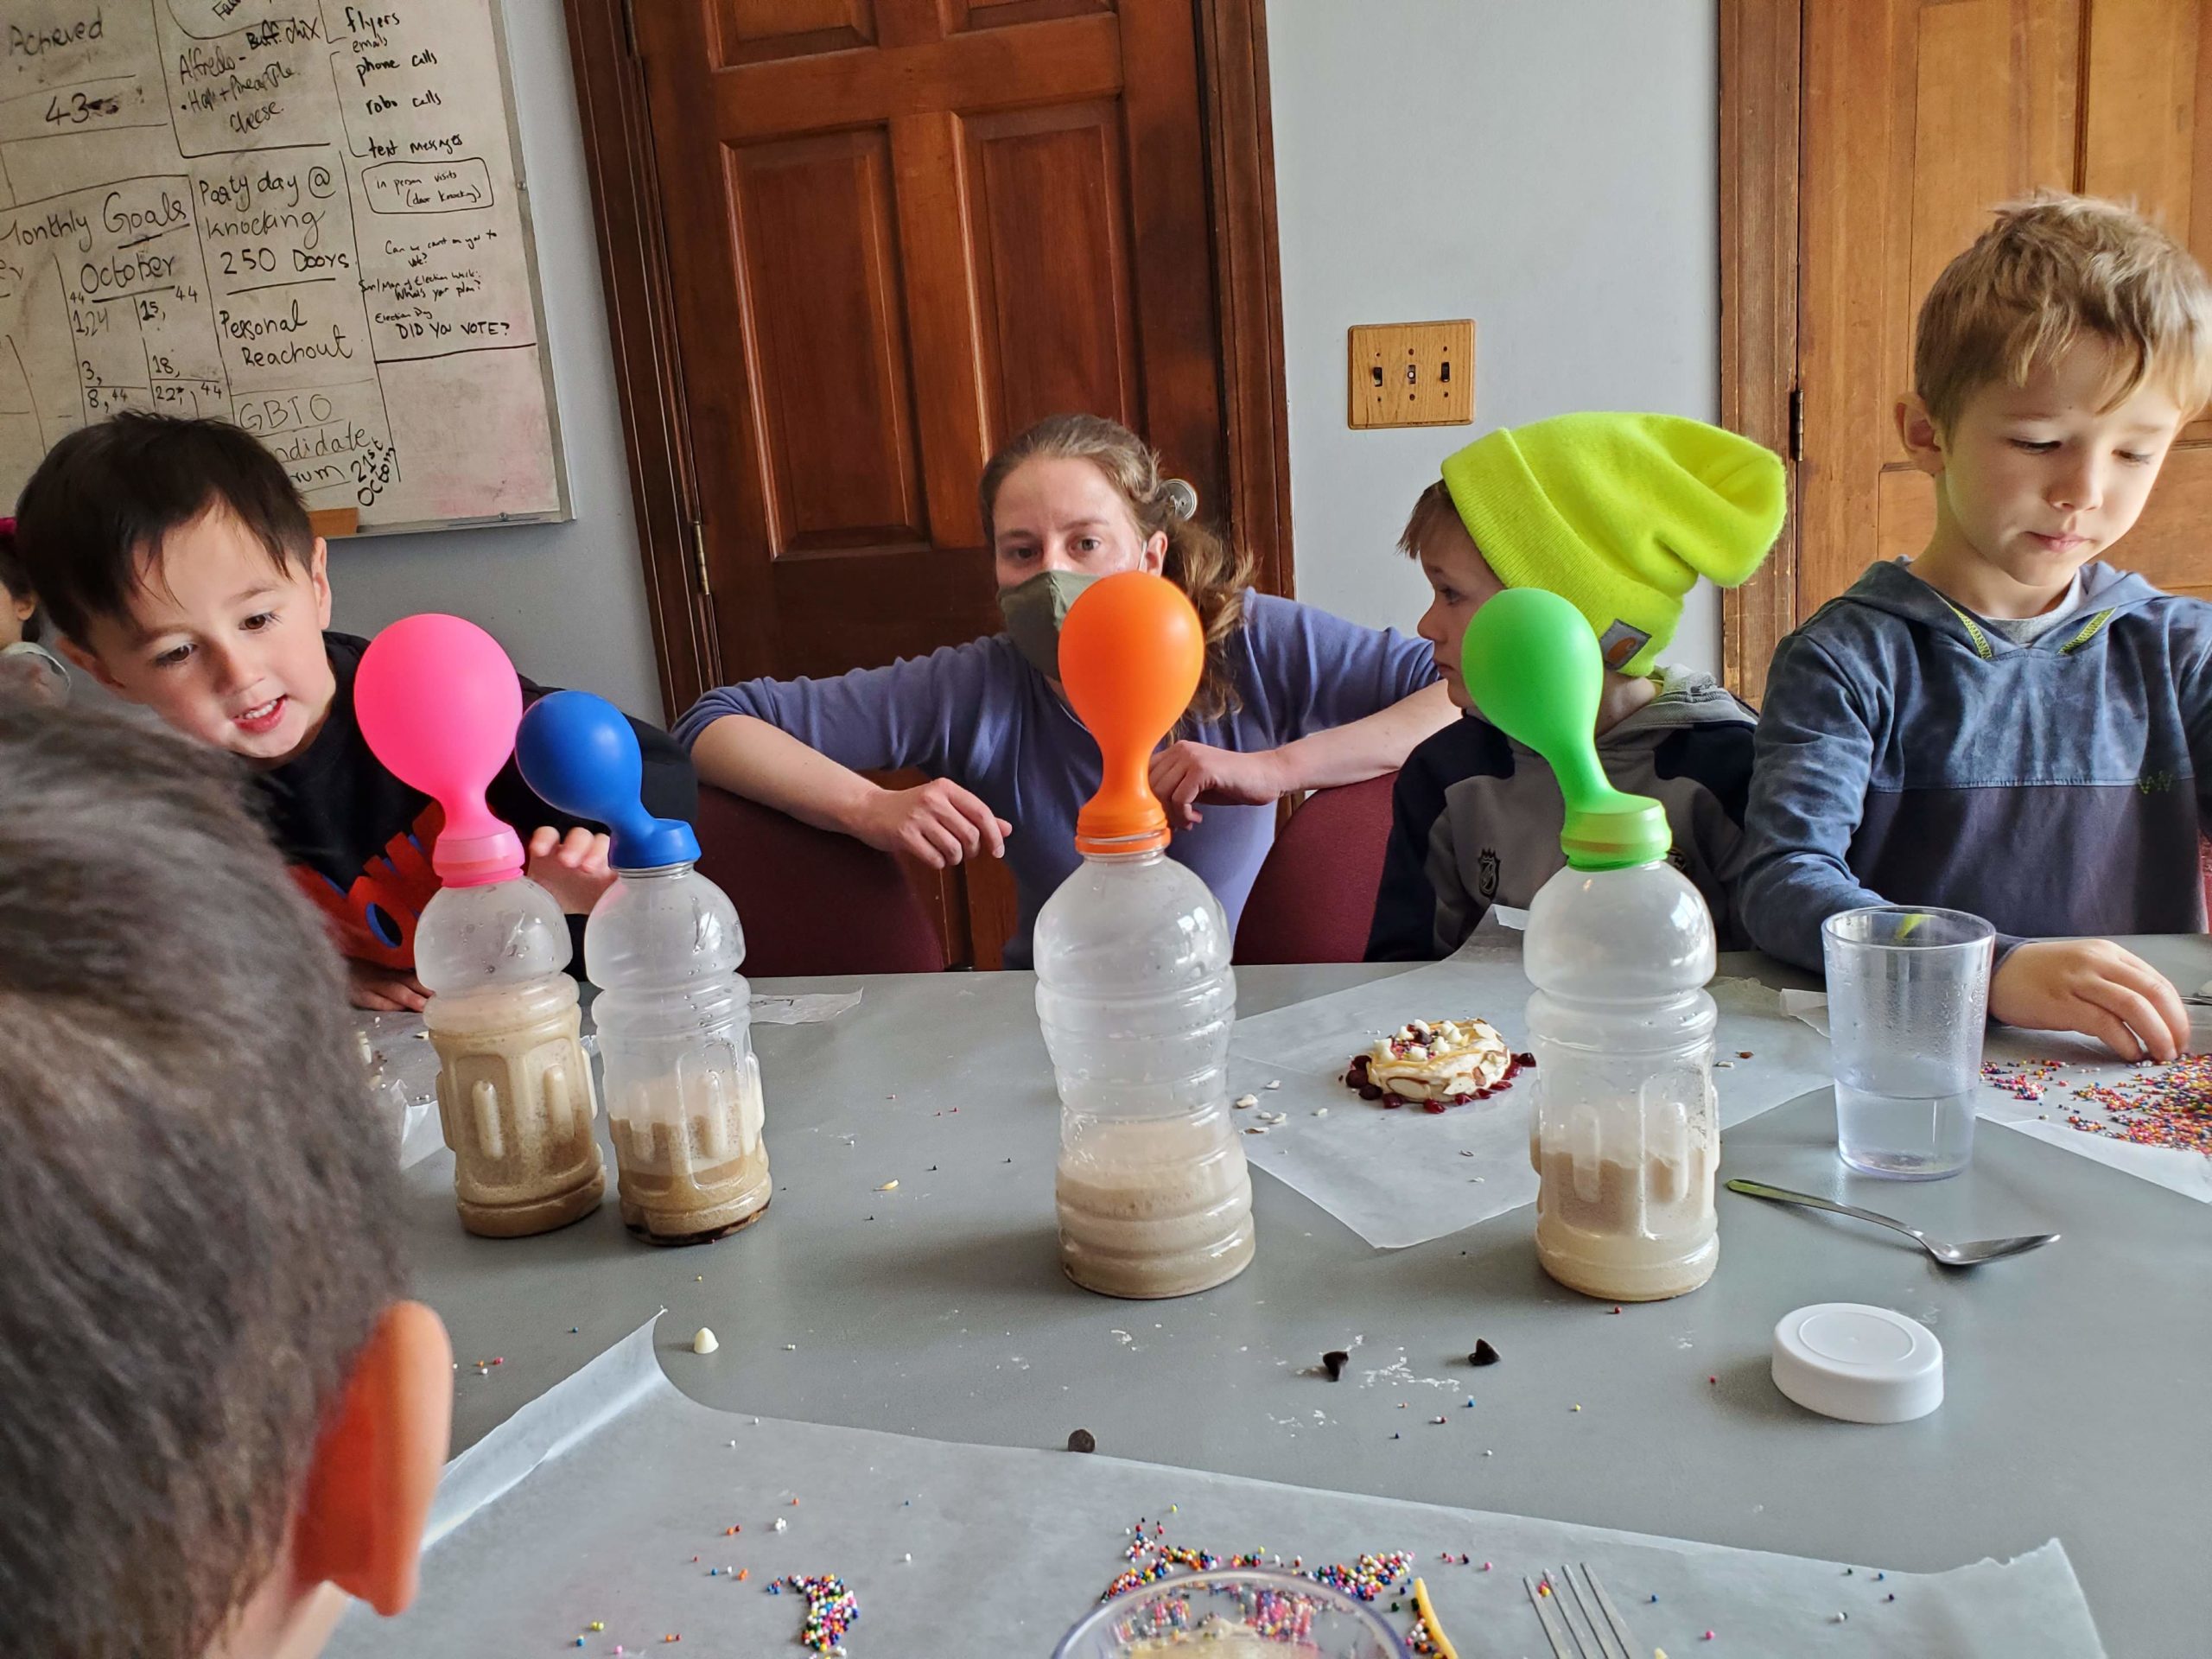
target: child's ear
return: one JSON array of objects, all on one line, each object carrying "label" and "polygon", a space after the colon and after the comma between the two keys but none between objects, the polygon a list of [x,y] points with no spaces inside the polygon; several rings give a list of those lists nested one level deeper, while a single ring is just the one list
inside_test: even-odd
[{"label": "child's ear", "polygon": [[453,1384],[450,1341],[436,1313],[411,1300],[387,1307],[357,1360],[337,1414],[322,1432],[296,1531],[296,1568],[302,1584],[327,1580],[390,1617],[410,1604],[417,1586],[419,1554],[429,1510],[448,1446]]},{"label": "child's ear", "polygon": [[67,636],[56,636],[48,642],[71,662],[107,690],[130,701],[136,702],[112,674],[108,671],[99,656],[79,645]]},{"label": "child's ear", "polygon": [[325,538],[317,536],[315,540],[308,565],[308,575],[315,596],[318,629],[327,630],[332,617],[332,594],[327,575],[327,545]]},{"label": "child's ear", "polygon": [[1947,467],[1942,436],[1925,402],[1916,393],[1908,393],[1899,398],[1895,407],[1895,421],[1901,441],[1914,467],[1932,477],[1941,475]]},{"label": "child's ear", "polygon": [[1166,556],[1170,540],[1165,532],[1154,532],[1146,542],[1141,555],[1140,569],[1152,574],[1160,574],[1163,570]]}]

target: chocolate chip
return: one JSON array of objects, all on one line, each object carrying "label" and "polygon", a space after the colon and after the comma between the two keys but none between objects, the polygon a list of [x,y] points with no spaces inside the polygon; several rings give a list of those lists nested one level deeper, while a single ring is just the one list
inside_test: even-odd
[{"label": "chocolate chip", "polygon": [[1071,1452],[1090,1453],[1096,1452],[1096,1443],[1094,1436],[1088,1429],[1077,1428],[1070,1434],[1067,1443],[1067,1449]]},{"label": "chocolate chip", "polygon": [[1478,1339],[1474,1350],[1468,1356],[1469,1364],[1475,1366],[1488,1366],[1498,1362],[1500,1356],[1492,1344],[1486,1339]]},{"label": "chocolate chip", "polygon": [[1322,1355],[1322,1363],[1331,1382],[1338,1381],[1349,1359],[1349,1353],[1344,1351],[1331,1351]]}]

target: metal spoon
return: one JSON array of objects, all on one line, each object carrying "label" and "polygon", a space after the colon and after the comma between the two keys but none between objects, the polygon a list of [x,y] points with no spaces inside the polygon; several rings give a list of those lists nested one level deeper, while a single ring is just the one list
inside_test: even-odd
[{"label": "metal spoon", "polygon": [[1863,1220],[1897,1230],[1914,1239],[1930,1256],[1948,1266],[1967,1267],[2028,1251],[2058,1240],[2060,1234],[2048,1233],[1971,1241],[1957,1245],[1936,1240],[1898,1220],[1872,1211],[1811,1195],[1743,1179],[1731,1179],[1725,1184],[1729,1191],[1748,1196],[1808,1207]]}]

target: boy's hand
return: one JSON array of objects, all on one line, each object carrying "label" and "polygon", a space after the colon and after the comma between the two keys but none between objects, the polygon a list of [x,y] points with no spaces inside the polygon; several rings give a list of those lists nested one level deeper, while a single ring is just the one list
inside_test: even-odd
[{"label": "boy's hand", "polygon": [[534,831],[528,844],[527,875],[554,895],[567,914],[587,915],[615,879],[608,863],[609,836],[576,827],[564,835],[548,825]]},{"label": "boy's hand", "polygon": [[879,790],[863,804],[850,829],[856,838],[881,851],[908,854],[930,868],[947,868],[987,851],[992,858],[1003,858],[1006,837],[1014,828],[978,797],[948,779],[935,779],[912,789]]},{"label": "boy's hand", "polygon": [[346,958],[350,1001],[355,1008],[375,1012],[421,1012],[425,1007],[430,993],[414,976],[361,959]]},{"label": "boy's hand", "polygon": [[2023,1028],[2075,1031],[2098,1038],[2124,1058],[2171,1061],[2186,1050],[2189,1038],[2188,1014],[2175,987],[2152,965],[2108,941],[2087,939],[2025,943],[2011,952],[1991,981],[1988,1012],[2005,1023]]},{"label": "boy's hand", "polygon": [[1268,804],[1279,798],[1287,787],[1276,751],[1236,752],[1179,740],[1158,751],[1152,758],[1149,771],[1150,786],[1167,812],[1172,830],[1185,830],[1203,821],[1203,815],[1193,810],[1193,804]]}]

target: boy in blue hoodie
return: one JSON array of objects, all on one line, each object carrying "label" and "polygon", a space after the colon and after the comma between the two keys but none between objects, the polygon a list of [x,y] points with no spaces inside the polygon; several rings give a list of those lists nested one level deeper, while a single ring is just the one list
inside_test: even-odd
[{"label": "boy in blue hoodie", "polygon": [[2183,246],[2133,213],[2105,202],[2054,194],[2011,207],[1936,279],[1919,313],[1912,392],[1899,399],[1895,419],[1911,461],[1936,481],[1937,524],[1920,556],[1876,565],[1780,644],[1770,673],[1745,823],[1748,852],[1738,902],[1753,939],[1773,956],[1818,969],[1823,920],[1840,911],[1886,902],[1960,908],[1989,918],[1999,934],[1989,1013],[2012,1026],[2084,1032],[2129,1058],[2171,1059],[2187,1045],[2188,1017],[2175,988],[2147,963],[2096,934],[2202,931],[2207,924],[2197,849],[2212,804],[2212,605],[2169,594],[2100,559],[2134,524],[2182,423],[2212,396],[2212,285]]}]

